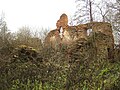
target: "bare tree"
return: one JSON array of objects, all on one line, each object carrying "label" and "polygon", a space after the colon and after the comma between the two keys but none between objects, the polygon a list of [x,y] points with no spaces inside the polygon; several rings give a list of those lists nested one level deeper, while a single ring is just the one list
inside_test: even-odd
[{"label": "bare tree", "polygon": [[97,21],[101,21],[105,22],[107,20],[107,16],[110,10],[108,7],[108,3],[109,4],[114,2],[111,2],[111,0],[110,1],[106,0],[99,0],[101,1],[95,0],[76,0],[77,5],[76,8],[77,6],[77,11],[75,13],[74,17],[74,21],[76,21],[78,23],[83,23]]},{"label": "bare tree", "polygon": [[6,37],[8,33],[8,30],[7,25],[5,19],[5,14],[3,12],[0,19],[0,36],[4,42],[6,38]]},{"label": "bare tree", "polygon": [[93,6],[92,8],[94,0],[76,0],[77,6],[76,5],[77,11],[75,13],[74,17],[74,21],[76,21],[76,24],[89,22],[93,22]]},{"label": "bare tree", "polygon": [[39,37],[40,38],[43,43],[45,39],[45,38],[47,35],[49,31],[49,29],[45,28],[41,28],[39,32],[38,31]]},{"label": "bare tree", "polygon": [[112,24],[113,29],[115,38],[115,42],[118,43],[120,40],[120,0],[115,0],[115,2],[107,3],[107,8],[109,8],[109,10],[106,17],[106,20]]},{"label": "bare tree", "polygon": [[40,50],[42,47],[42,42],[40,38],[41,38],[39,34],[41,33],[37,30],[33,29],[31,29],[31,28],[27,26],[24,26],[20,28],[17,32],[14,41],[13,39],[13,44],[14,46],[25,45],[32,47],[38,50]]},{"label": "bare tree", "polygon": [[106,16],[107,16],[109,11],[110,11],[108,7],[107,8],[108,3],[111,3],[108,1],[103,0],[101,1],[100,2],[95,4],[96,9],[96,13],[98,13],[98,16],[96,17],[100,18],[101,16],[101,20],[99,21],[105,22],[106,20]]},{"label": "bare tree", "polygon": [[11,32],[8,30],[6,21],[5,20],[5,15],[6,14],[2,13],[0,19],[0,46],[6,46],[11,43]]},{"label": "bare tree", "polygon": [[90,18],[90,22],[93,22],[92,9],[92,1],[91,0],[87,1],[89,2],[89,12]]}]

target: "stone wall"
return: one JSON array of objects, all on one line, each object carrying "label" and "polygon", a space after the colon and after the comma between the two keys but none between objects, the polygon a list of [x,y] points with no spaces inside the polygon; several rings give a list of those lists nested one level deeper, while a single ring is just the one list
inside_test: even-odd
[{"label": "stone wall", "polygon": [[61,18],[57,21],[56,26],[57,28],[55,30],[51,30],[48,34],[45,40],[45,44],[48,46],[51,46],[53,48],[61,48],[62,45],[68,46],[72,44],[74,44],[74,42],[81,39],[82,40],[86,41],[90,36],[87,35],[87,31],[88,29],[92,29],[92,37],[96,36],[95,37],[95,41],[94,39],[97,49],[98,53],[104,54],[101,52],[107,52],[106,55],[107,53],[106,57],[113,58],[114,43],[114,39],[113,37],[111,24],[110,24],[106,22],[95,22],[83,24],[78,25],[74,26],[69,26],[68,23],[68,18],[66,14],[63,14],[59,17]]}]

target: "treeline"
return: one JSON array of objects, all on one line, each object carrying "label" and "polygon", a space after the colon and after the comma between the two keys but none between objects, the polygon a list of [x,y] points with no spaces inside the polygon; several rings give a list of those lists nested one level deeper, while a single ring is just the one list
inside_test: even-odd
[{"label": "treeline", "polygon": [[43,43],[46,36],[49,30],[48,29],[40,28],[36,29],[38,28],[32,28],[28,26],[24,26],[18,29],[17,31],[11,32],[12,31],[7,28],[7,23],[4,19],[4,17],[1,17],[0,22],[0,47],[3,47],[7,45],[7,46],[12,45],[10,46],[17,47],[19,45],[27,45],[35,48],[39,50],[42,45],[42,43]]}]

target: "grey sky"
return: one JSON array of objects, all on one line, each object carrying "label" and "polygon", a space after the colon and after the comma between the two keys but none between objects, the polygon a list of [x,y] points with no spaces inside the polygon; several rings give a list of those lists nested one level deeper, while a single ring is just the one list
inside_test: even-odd
[{"label": "grey sky", "polygon": [[5,14],[5,19],[7,23],[9,29],[13,31],[15,31],[19,29],[21,27],[27,25],[25,26],[37,27],[41,27],[53,29],[55,28],[55,24],[56,22],[59,18],[59,17],[62,13],[66,13],[67,14],[69,18],[74,14],[76,6],[75,5],[75,0],[2,0],[0,4],[0,13],[4,12]]}]

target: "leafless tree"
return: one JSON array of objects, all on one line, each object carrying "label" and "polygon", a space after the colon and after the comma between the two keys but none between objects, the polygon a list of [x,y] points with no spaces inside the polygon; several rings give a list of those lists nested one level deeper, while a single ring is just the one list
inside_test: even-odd
[{"label": "leafless tree", "polygon": [[110,22],[112,25],[114,33],[116,43],[117,41],[117,44],[120,40],[120,0],[115,0],[115,2],[112,2],[107,4],[107,8],[109,8],[109,10],[106,17],[107,22]]},{"label": "leafless tree", "polygon": [[75,16],[74,21],[76,21],[76,24],[89,22],[93,22],[93,6],[92,8],[94,0],[76,0],[77,6],[76,5],[77,11],[75,13],[74,18]]}]

